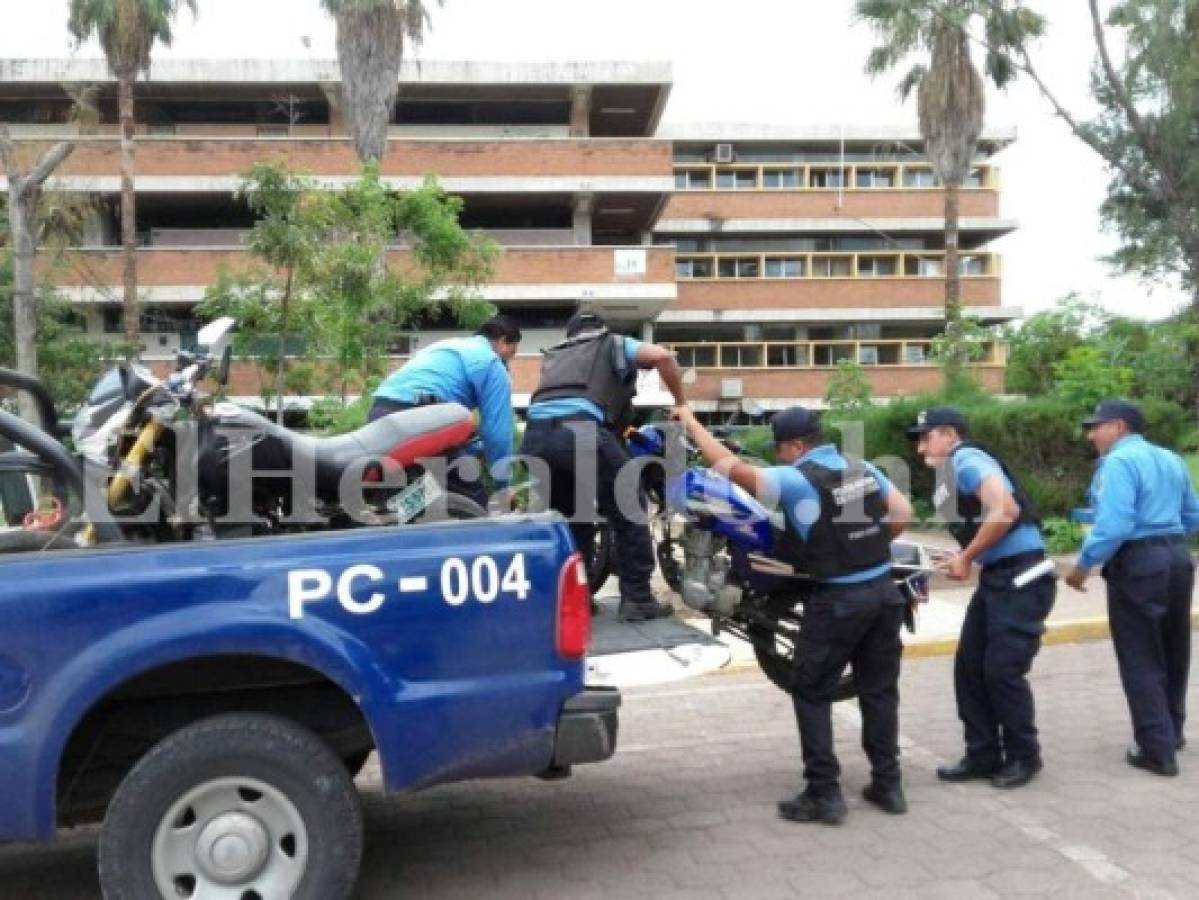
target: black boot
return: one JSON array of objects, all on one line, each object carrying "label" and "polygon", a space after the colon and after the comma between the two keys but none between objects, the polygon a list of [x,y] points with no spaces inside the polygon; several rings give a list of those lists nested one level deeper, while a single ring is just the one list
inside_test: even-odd
[{"label": "black boot", "polygon": [[626,601],[622,599],[619,605],[618,616],[621,621],[632,622],[645,621],[672,616],[674,609],[670,604],[653,600],[636,602],[632,601]]},{"label": "black boot", "polygon": [[963,782],[973,780],[991,778],[1001,767],[997,764],[986,765],[972,761],[968,757],[964,757],[955,764],[937,767],[936,774],[939,779],[950,782]]},{"label": "black boot", "polygon": [[1141,749],[1137,748],[1126,752],[1126,760],[1131,766],[1162,776],[1176,776],[1180,773],[1176,760],[1160,760],[1148,755]]},{"label": "black boot", "polygon": [[991,782],[994,787],[1004,789],[1013,789],[1027,784],[1044,766],[1039,756],[1021,760],[1010,760],[992,776]]},{"label": "black boot", "polygon": [[863,798],[891,815],[907,814],[908,806],[902,788],[899,784],[892,786],[886,786],[873,782],[862,790]]},{"label": "black boot", "polygon": [[813,822],[831,825],[841,825],[847,814],[847,807],[839,789],[836,793],[824,795],[814,795],[809,790],[801,793],[790,799],[779,802],[777,806],[780,816],[792,821],[806,823]]}]

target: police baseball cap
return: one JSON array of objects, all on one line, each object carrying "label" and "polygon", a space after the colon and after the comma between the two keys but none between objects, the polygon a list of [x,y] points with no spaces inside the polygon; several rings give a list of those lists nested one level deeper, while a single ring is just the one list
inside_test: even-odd
[{"label": "police baseball cap", "polygon": [[960,410],[952,406],[930,407],[920,412],[918,416],[916,425],[907,429],[908,437],[917,438],[938,427],[952,427],[964,436],[968,430],[967,420]]},{"label": "police baseball cap", "polygon": [[568,338],[585,331],[594,331],[601,330],[607,327],[607,323],[603,317],[596,313],[588,311],[578,311],[570,317],[566,325],[565,332]]},{"label": "police baseball cap", "polygon": [[1145,418],[1139,406],[1128,401],[1109,399],[1098,403],[1092,415],[1082,421],[1083,427],[1088,429],[1108,421],[1124,421],[1133,432],[1140,433],[1144,431],[1145,425]]},{"label": "police baseball cap", "polygon": [[801,439],[820,432],[821,428],[820,414],[801,406],[793,406],[776,414],[771,420],[771,426],[775,445],[788,441]]}]

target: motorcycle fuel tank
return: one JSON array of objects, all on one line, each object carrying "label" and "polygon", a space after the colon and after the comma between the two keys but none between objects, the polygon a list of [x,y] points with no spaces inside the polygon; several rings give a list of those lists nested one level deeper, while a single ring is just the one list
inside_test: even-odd
[{"label": "motorcycle fuel tank", "polygon": [[728,538],[749,552],[768,552],[774,543],[770,513],[749,493],[711,469],[693,467],[667,485],[667,501],[674,510],[684,515],[710,519],[712,533]]}]

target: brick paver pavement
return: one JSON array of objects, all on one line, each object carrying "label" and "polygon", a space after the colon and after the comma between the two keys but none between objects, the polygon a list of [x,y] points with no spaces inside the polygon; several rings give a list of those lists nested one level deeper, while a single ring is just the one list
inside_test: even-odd
[{"label": "brick paver pavement", "polygon": [[[838,706],[837,736],[851,816],[843,827],[799,825],[777,819],[773,803],[798,787],[798,752],[788,700],[757,675],[716,676],[626,693],[619,755],[604,765],[579,768],[572,780],[549,784],[527,779],[448,786],[408,798],[382,798],[369,770],[364,774],[369,842],[359,896],[365,900],[392,898],[655,898],[948,898],[1037,897],[1074,898],[1199,896],[1199,746],[1181,755],[1182,776],[1165,780],[1133,770],[1122,761],[1130,729],[1109,643],[1048,647],[1033,670],[1047,768],[1031,786],[1006,794],[981,783],[947,786],[935,782],[933,768],[960,753],[960,729],[953,711],[950,659],[914,659],[905,666],[902,689],[909,816],[890,818],[858,797],[869,773],[858,743],[855,703]],[[0,898],[56,900],[97,897],[93,868],[94,834],[89,831],[47,849],[0,848]]]}]

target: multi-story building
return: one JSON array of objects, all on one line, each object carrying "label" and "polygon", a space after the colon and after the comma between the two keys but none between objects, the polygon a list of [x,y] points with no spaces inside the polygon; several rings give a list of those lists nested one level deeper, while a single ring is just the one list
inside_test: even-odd
[{"label": "multi-story building", "polygon": [[[484,231],[503,248],[493,280],[481,293],[523,324],[527,338],[513,367],[517,390],[527,394],[535,383],[541,348],[561,339],[561,326],[580,304],[596,309],[620,328],[637,334],[676,298],[673,248],[652,246],[651,230],[674,184],[669,144],[652,138],[670,90],[669,65],[616,63],[505,65],[426,62],[406,64],[381,175],[394,188],[413,187],[435,173],[445,189],[464,198],[463,224]],[[145,309],[142,326],[147,359],[168,360],[197,330],[192,309],[223,264],[237,269],[245,259],[242,240],[253,219],[235,194],[245,172],[258,160],[277,159],[329,186],[347,182],[359,166],[341,109],[336,61],[156,61],[149,81],[137,85],[136,174],[139,290]],[[119,150],[114,83],[102,60],[9,60],[0,62],[0,117],[19,140],[36,144],[70,133],[78,144],[51,186],[95,195],[100,209],[67,270],[53,273],[59,288],[83,308],[91,332],[117,337],[121,331],[121,258],[119,244]],[[99,133],[82,135],[70,124],[71,94],[84,84],[101,85]],[[234,393],[255,395],[252,367],[244,366],[234,372]],[[440,338],[446,332],[431,330],[410,337],[409,348]]]},{"label": "multi-story building", "polygon": [[[658,136],[672,141],[676,189],[655,229],[655,244],[675,246],[679,297],[654,325],[656,341],[674,346],[682,364],[695,368],[700,376],[692,391],[699,409],[732,413],[743,409],[745,399],[766,410],[823,399],[832,368],[843,358],[861,363],[878,397],[917,393],[937,388],[941,376],[931,357],[932,339],[944,329],[944,193],[937,185],[914,129],[859,127],[785,129],[756,126],[711,125],[663,128]],[[980,142],[978,163],[960,194],[963,314],[987,325],[1012,319],[1017,311],[1001,306],[999,259],[986,245],[1015,226],[999,217],[999,174],[987,161],[1015,135],[991,131]],[[988,343],[979,348],[975,373],[991,390],[1002,390],[1004,360],[1002,344]]]},{"label": "multi-story building", "polygon": [[[671,86],[669,65],[635,63],[505,64],[406,62],[381,174],[394,187],[415,186],[429,173],[465,201],[463,223],[490,235],[504,249],[484,296],[523,323],[527,337],[512,367],[520,404],[535,384],[540,350],[559,338],[565,319],[580,306],[598,310],[623,331],[675,345],[682,364],[697,371],[693,391],[701,411],[722,415],[822,399],[829,374],[841,358],[862,363],[880,396],[933,388],[940,377],[928,354],[943,321],[943,201],[913,132],[878,128],[785,130],[731,126],[658,128]],[[138,275],[146,356],[164,365],[197,328],[192,309],[223,264],[237,269],[246,259],[241,243],[253,217],[235,193],[252,162],[275,158],[331,187],[349,181],[358,165],[342,113],[335,61],[162,61],[137,88]],[[101,60],[0,60],[0,118],[31,151],[65,134],[78,142],[52,186],[92,195],[99,202],[83,244],[54,278],[60,289],[79,305],[92,334],[120,335],[119,160],[114,82]],[[982,142],[978,167],[962,195],[963,296],[967,314],[991,323],[1013,317],[1000,303],[1000,261],[985,245],[1014,226],[998,217],[999,176],[987,159],[1012,137],[992,132]],[[100,87],[98,132],[80,134],[69,118],[73,94],[88,83]],[[987,347],[978,369],[988,387],[1002,386],[1002,346]],[[450,333],[436,329],[397,338],[397,351],[410,350]],[[234,393],[252,397],[258,390],[251,365],[235,369]]]}]

